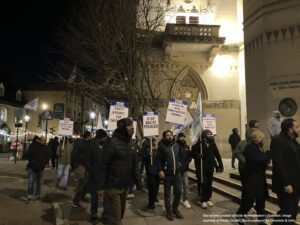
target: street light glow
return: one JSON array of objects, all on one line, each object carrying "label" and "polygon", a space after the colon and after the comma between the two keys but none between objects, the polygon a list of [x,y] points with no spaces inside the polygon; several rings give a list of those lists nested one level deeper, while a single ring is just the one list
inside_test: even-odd
[{"label": "street light glow", "polygon": [[25,115],[24,118],[25,122],[28,122],[30,120],[30,116],[29,115]]},{"label": "street light glow", "polygon": [[45,103],[42,104],[42,109],[45,110],[48,108],[48,105]]},{"label": "street light glow", "polygon": [[96,113],[94,112],[90,112],[90,119],[94,120],[96,117]]},{"label": "street light glow", "polygon": [[106,127],[108,124],[108,120],[105,120],[104,123]]}]

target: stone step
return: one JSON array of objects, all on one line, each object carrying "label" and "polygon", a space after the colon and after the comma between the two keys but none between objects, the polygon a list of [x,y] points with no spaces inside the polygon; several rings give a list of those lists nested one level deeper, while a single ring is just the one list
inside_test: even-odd
[{"label": "stone step", "polygon": [[[223,176],[219,175],[214,175],[213,189],[215,192],[233,200],[234,202],[239,203],[240,203],[241,199],[241,183],[237,180],[233,178],[227,178]],[[279,208],[276,203],[277,202],[277,198],[275,194],[269,192],[270,196],[270,197],[266,202],[266,209],[267,213],[274,214],[279,210]],[[189,179],[195,182],[197,181],[194,170],[190,170],[189,177]],[[298,223],[300,225],[300,217],[297,221],[297,225]],[[300,205],[299,203],[298,210],[299,212],[300,210]]]},{"label": "stone step", "polygon": [[[235,171],[230,172],[230,177],[235,179],[240,180],[240,176],[238,170],[233,170]],[[267,180],[268,179],[272,179],[272,172],[271,170],[267,170],[266,173]]]}]

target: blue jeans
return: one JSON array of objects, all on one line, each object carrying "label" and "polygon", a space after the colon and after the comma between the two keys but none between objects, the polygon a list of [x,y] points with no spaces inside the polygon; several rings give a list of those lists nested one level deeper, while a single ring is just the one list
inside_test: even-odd
[{"label": "blue jeans", "polygon": [[59,187],[65,187],[67,186],[68,178],[69,174],[70,164],[58,164],[57,175],[57,180],[58,178],[57,182]]},{"label": "blue jeans", "polygon": [[37,172],[30,168],[27,169],[29,179],[28,182],[28,198],[39,197],[40,197],[41,193],[41,185],[43,174],[44,171],[42,170]]}]

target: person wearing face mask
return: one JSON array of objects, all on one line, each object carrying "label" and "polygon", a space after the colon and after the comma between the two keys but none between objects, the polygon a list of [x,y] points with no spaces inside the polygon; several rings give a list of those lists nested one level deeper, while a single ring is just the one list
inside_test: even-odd
[{"label": "person wearing face mask", "polygon": [[281,130],[281,124],[282,120],[281,119],[281,115],[279,111],[273,111],[272,113],[272,117],[268,120],[268,124],[267,127],[269,135],[271,139],[280,134]]},{"label": "person wearing face mask", "polygon": [[[255,201],[255,209],[259,217],[259,224],[264,224],[265,214],[265,201],[268,196],[268,189],[266,179],[266,168],[270,161],[270,151],[265,149],[263,146],[263,142],[265,137],[264,133],[259,130],[260,129],[256,129],[250,133],[250,143],[246,147],[243,153],[246,162],[245,165],[243,185],[243,192],[241,204],[236,214],[240,220],[244,219],[244,215],[246,215],[253,206]],[[244,224],[241,220],[238,224]]]},{"label": "person wearing face mask", "polygon": [[[98,222],[97,212],[98,210],[98,202],[97,187],[99,180],[99,174],[101,170],[101,166],[104,150],[103,146],[105,145],[108,140],[108,136],[105,130],[102,129],[98,129],[95,133],[95,137],[89,144],[89,167],[88,171],[90,179],[89,184],[90,182],[91,202],[91,223],[93,224],[97,224]],[[104,210],[102,214],[104,220],[108,219],[107,218],[107,214],[106,205],[107,204],[106,197],[104,197],[103,206]]]},{"label": "person wearing face mask", "polygon": [[133,157],[132,153],[135,149],[134,143],[130,141],[134,132],[133,121],[129,118],[123,118],[117,122],[117,128],[114,132],[112,138],[104,145],[103,159],[101,166],[98,185],[98,196],[103,198],[104,190],[107,197],[107,211],[108,225],[120,225],[125,212],[127,195],[127,191],[133,179],[139,191],[142,189],[140,174],[139,174],[137,157]]},{"label": "person wearing face mask", "polygon": [[188,200],[188,191],[189,187],[188,182],[188,177],[189,163],[191,162],[192,158],[191,152],[189,147],[186,143],[185,139],[185,135],[183,133],[179,133],[178,135],[177,142],[178,146],[179,144],[180,152],[181,171],[182,179],[182,188],[183,194],[182,199],[182,203],[185,208],[189,209],[192,207],[191,206]]},{"label": "person wearing face mask", "polygon": [[[214,206],[213,202],[210,200],[212,196],[212,185],[214,169],[215,168],[217,172],[223,172],[224,169],[222,160],[217,146],[214,140],[214,136],[210,130],[204,130],[201,135],[202,141],[199,138],[196,144],[192,146],[192,157],[193,155],[196,170],[197,184],[198,188],[199,204],[201,204],[201,207],[205,209],[209,206],[211,207]],[[203,172],[202,170],[203,167]]]},{"label": "person wearing face mask", "polygon": [[[166,213],[166,218],[171,221],[174,220],[172,213],[179,219],[183,219],[183,215],[181,213],[178,209],[180,202],[182,187],[181,169],[180,154],[180,150],[178,144],[174,143],[173,132],[169,130],[163,131],[163,138],[158,148],[159,173],[160,178],[164,180],[164,198]],[[173,186],[173,193],[174,197],[172,207],[171,204],[171,190]]]},{"label": "person wearing face mask", "polygon": [[[300,171],[300,146],[296,139],[300,134],[300,128],[297,122],[293,118],[289,118],[284,120],[281,124],[281,133],[276,137],[272,139],[270,147],[271,148],[272,166],[273,175],[272,178],[272,191],[277,194],[278,202],[280,210],[277,214],[281,217],[278,219],[287,219],[283,216],[290,216],[289,219],[294,220],[296,219],[298,208],[300,192],[300,181],[299,177]],[[288,224],[295,224],[295,222],[291,222]],[[276,222],[275,224],[280,224],[282,223]]]}]

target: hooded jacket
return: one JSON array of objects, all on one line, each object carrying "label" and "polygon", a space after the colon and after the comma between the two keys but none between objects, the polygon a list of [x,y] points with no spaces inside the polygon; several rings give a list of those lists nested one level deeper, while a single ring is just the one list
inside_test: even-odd
[{"label": "hooded jacket", "polygon": [[177,143],[179,147],[180,151],[180,158],[181,168],[181,172],[183,173],[189,170],[189,163],[191,162],[192,158],[192,154],[189,147],[186,143],[187,142],[183,141],[177,140]]},{"label": "hooded jacket", "polygon": [[29,146],[27,152],[27,158],[29,162],[27,166],[27,168],[30,168],[37,172],[43,170],[50,159],[50,150],[44,145],[37,142],[32,142]]},{"label": "hooded jacket", "polygon": [[[220,153],[215,142],[209,142],[203,141],[200,143],[199,139],[196,144],[192,146],[192,154],[194,159],[196,171],[196,175],[201,173],[201,164],[203,160],[203,172],[208,173],[213,173],[214,169],[221,171],[224,169]],[[200,145],[201,143],[202,151],[202,159],[201,161]]]},{"label": "hooded jacket", "polygon": [[153,147],[152,152],[151,154],[151,152],[149,139],[146,139],[143,143],[141,148],[141,157],[145,164],[146,172],[147,174],[155,176],[158,176],[159,172],[159,162],[157,157],[158,151],[156,147]]},{"label": "hooded jacket", "polygon": [[123,189],[127,189],[131,184],[133,180],[139,189],[141,189],[141,180],[139,175],[138,166],[138,158],[132,153],[136,152],[134,144],[131,140],[131,136],[128,135],[127,131],[125,126],[124,126],[115,130],[112,137],[104,146],[103,159],[99,176],[98,190],[104,190],[108,188]]}]

